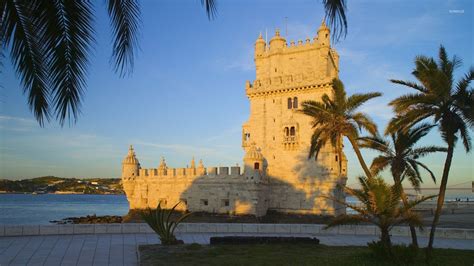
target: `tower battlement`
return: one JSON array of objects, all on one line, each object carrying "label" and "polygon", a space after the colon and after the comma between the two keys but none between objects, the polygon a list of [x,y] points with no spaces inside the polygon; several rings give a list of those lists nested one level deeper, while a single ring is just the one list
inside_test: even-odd
[{"label": "tower battlement", "polygon": [[338,76],[339,68],[339,56],[335,50],[330,46],[330,32],[323,21],[312,42],[308,37],[304,42],[300,40],[296,43],[292,40],[288,46],[286,39],[280,35],[279,29],[275,32],[275,36],[267,43],[260,35],[255,44],[255,49],[254,58],[256,69],[256,77],[255,82],[246,82],[246,92],[248,96],[257,92],[306,87],[312,85],[325,85],[331,83],[332,80]]}]

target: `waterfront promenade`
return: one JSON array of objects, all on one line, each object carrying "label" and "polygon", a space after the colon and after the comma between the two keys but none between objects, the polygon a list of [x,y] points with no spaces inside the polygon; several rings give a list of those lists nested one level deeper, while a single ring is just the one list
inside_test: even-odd
[{"label": "waterfront promenade", "polygon": [[[8,237],[0,237],[0,265],[115,265],[138,265],[137,245],[156,244],[160,241],[155,234],[136,233],[132,234],[68,235],[34,236]],[[297,236],[307,236],[320,238],[322,244],[333,246],[365,246],[367,242],[378,240],[377,236],[316,235],[310,234],[297,234]],[[474,240],[444,239],[437,239],[434,247],[443,248],[466,249],[474,250]],[[230,235],[228,234],[206,233],[179,233],[178,238],[188,243],[208,244],[211,236],[222,235]],[[410,243],[410,237],[394,236],[392,240],[396,243]],[[422,237],[419,242],[423,247],[429,239]],[[235,233],[231,235],[257,235],[255,234]],[[277,234],[288,236],[295,236],[295,234]],[[256,234],[260,235],[270,235],[268,234]]]},{"label": "waterfront promenade", "polygon": [[[31,226],[3,227],[3,234],[0,238],[0,265],[138,265],[137,245],[158,244],[159,240],[146,224],[114,224],[104,225],[86,225],[38,226],[38,230]],[[373,226],[343,226],[329,230],[322,230],[322,225],[309,224],[305,225],[275,224],[181,224],[177,237],[187,243],[208,244],[211,236],[240,236],[244,235],[259,236],[300,236],[317,237],[323,245],[338,246],[364,246],[369,242],[379,239],[377,231]],[[439,230],[435,243],[435,247],[442,248],[465,249],[474,250],[474,229],[454,229],[444,228]],[[406,227],[397,227],[392,232],[392,240],[396,243],[410,243],[410,238]],[[427,235],[428,229],[419,235],[420,246],[426,246],[428,240]]]}]

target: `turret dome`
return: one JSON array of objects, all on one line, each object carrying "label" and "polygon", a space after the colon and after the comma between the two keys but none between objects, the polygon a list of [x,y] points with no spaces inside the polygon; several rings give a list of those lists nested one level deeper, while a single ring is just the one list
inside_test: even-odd
[{"label": "turret dome", "polygon": [[133,148],[131,144],[127,155],[124,159],[123,162],[123,164],[137,164],[138,166],[139,162],[138,159],[137,159]]},{"label": "turret dome", "polygon": [[269,43],[270,45],[270,50],[276,50],[282,48],[286,46],[286,39],[280,36],[280,32],[278,28],[275,33],[275,36],[271,39]]},{"label": "turret dome", "polygon": [[245,155],[244,160],[254,160],[263,161],[264,157],[259,148],[257,148],[255,142],[252,142],[248,150]]}]

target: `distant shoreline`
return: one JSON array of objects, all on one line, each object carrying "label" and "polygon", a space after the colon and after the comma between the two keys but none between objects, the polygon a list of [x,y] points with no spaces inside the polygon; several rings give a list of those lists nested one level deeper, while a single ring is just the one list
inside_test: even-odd
[{"label": "distant shoreline", "polygon": [[0,194],[22,194],[41,195],[125,195],[122,193],[90,193],[72,192],[63,192],[47,193],[43,193],[25,192],[12,192],[0,191]]}]

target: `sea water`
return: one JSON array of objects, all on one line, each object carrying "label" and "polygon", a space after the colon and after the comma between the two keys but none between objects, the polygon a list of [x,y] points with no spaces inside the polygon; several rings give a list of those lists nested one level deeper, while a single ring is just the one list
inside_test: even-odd
[{"label": "sea water", "polygon": [[129,206],[125,195],[100,195],[66,194],[40,194],[36,195],[30,194],[0,194],[0,224],[8,224],[12,225],[21,224],[48,224],[52,220],[60,220],[67,217],[76,217],[96,214],[97,216],[108,215],[117,215],[122,216],[128,213]]},{"label": "sea water", "polygon": [[[98,216],[109,215],[117,215],[122,216],[128,213],[129,205],[125,195],[99,195],[65,194],[41,194],[37,195],[29,194],[0,194],[0,224],[8,224],[12,225],[19,224],[48,224],[53,220],[59,220],[69,217],[74,217],[85,216],[94,214]],[[469,190],[447,190],[446,201],[452,201],[459,199],[462,201],[474,201],[474,194]],[[438,191],[434,189],[430,190],[425,189],[420,192],[424,195],[437,195]],[[347,197],[346,201],[352,203],[357,203],[356,199],[352,197]],[[412,190],[407,189],[406,192],[411,195],[417,194]],[[436,198],[430,200],[436,203]],[[349,209],[347,213],[353,213]]]}]

